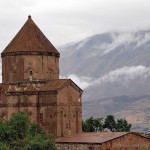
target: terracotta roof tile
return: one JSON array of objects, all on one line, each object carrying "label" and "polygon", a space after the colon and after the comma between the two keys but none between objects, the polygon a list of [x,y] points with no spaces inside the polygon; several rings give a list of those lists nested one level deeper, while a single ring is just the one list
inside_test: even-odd
[{"label": "terracotta roof tile", "polygon": [[45,85],[40,88],[40,91],[55,90],[56,90],[60,88],[62,86],[71,79],[55,79],[53,80],[48,81]]},{"label": "terracotta roof tile", "polygon": [[24,91],[37,91],[39,90],[31,85],[30,85],[26,87],[25,86]]},{"label": "terracotta roof tile", "polygon": [[2,57],[3,56],[9,53],[16,53],[27,52],[25,53],[33,52],[37,52],[52,53],[57,54],[59,57],[59,52],[57,50],[37,26],[31,18],[29,15],[28,19],[21,29],[13,39],[4,50],[2,53]]},{"label": "terracotta roof tile", "polygon": [[56,141],[58,143],[103,143],[107,141],[111,140],[124,135],[128,134],[130,132],[100,132],[98,133],[84,133],[73,135],[70,136],[57,138]]}]

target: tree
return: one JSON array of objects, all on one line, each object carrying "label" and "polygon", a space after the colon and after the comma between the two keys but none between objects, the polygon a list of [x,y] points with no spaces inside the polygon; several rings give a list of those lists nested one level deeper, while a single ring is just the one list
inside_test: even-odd
[{"label": "tree", "polygon": [[6,144],[2,143],[0,143],[0,150],[10,150],[10,149]]},{"label": "tree", "polygon": [[85,120],[84,122],[83,120],[83,128],[84,126],[83,131],[86,132],[94,132],[95,131],[94,124],[94,119],[95,118],[91,117],[90,118]]},{"label": "tree", "polygon": [[[0,119],[0,142],[2,143],[6,143],[11,141],[10,129],[7,122],[2,122]],[[2,145],[1,144],[1,146],[2,146]]]},{"label": "tree", "polygon": [[86,121],[82,120],[82,128],[83,132],[93,132],[102,131],[105,129],[103,128],[107,128],[110,129],[113,133],[114,131],[121,132],[129,132],[131,128],[131,124],[128,123],[127,120],[123,119],[118,119],[116,123],[115,119],[113,115],[108,115],[105,119],[105,120],[102,118],[95,118],[91,117],[85,120]]},{"label": "tree", "polygon": [[28,114],[24,112],[20,112],[18,113],[14,113],[8,122],[9,127],[11,131],[11,133],[14,134],[10,136],[15,140],[16,139],[22,139],[26,137],[30,128],[31,124]]},{"label": "tree", "polygon": [[116,122],[113,115],[108,115],[105,119],[103,127],[106,128],[110,129],[111,131],[115,131],[117,126]]},{"label": "tree", "polygon": [[125,119],[118,119],[117,122],[117,126],[116,131],[121,132],[129,132],[131,128],[132,125],[128,123]]},{"label": "tree", "polygon": [[31,122],[29,117],[27,113],[23,112],[20,112],[16,113],[11,117],[9,121],[4,122],[0,121],[0,149],[8,150],[12,149],[17,150],[56,150],[55,141],[55,137],[52,135],[47,135],[44,131],[39,125],[33,124]]},{"label": "tree", "polygon": [[91,117],[90,118],[85,120],[85,122],[83,119],[82,124],[82,130],[85,132],[91,132],[102,131],[103,129],[103,118],[99,118],[93,119],[95,118]]},{"label": "tree", "polygon": [[98,118],[94,119],[94,125],[95,131],[103,131],[103,118]]}]

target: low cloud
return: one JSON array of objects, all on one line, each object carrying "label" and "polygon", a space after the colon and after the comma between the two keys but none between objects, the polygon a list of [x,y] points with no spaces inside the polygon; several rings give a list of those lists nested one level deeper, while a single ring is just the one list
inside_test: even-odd
[{"label": "low cloud", "polygon": [[143,38],[142,36],[140,40],[139,38],[139,42],[138,40],[136,47],[138,47],[147,42],[150,40],[150,33],[146,33]]},{"label": "low cloud", "polygon": [[91,85],[93,81],[93,78],[89,77],[85,77],[85,76],[78,77],[78,76],[74,74],[71,74],[66,77],[62,77],[61,75],[61,78],[70,78],[72,80],[80,87],[84,90],[85,89]]},{"label": "low cloud", "polygon": [[123,44],[124,46],[124,44],[128,45],[134,42],[136,42],[137,43],[135,48],[136,48],[150,40],[150,34],[148,33],[144,34],[144,36],[139,34],[138,37],[135,32],[123,32],[121,33],[117,32],[119,33],[112,32],[111,35],[112,39],[112,43],[109,44],[105,43],[102,45],[105,50],[103,53],[103,55],[108,53],[114,50],[116,50],[116,48]]},{"label": "low cloud", "polygon": [[[146,67],[141,65],[142,66],[137,66],[125,67],[114,70],[97,79],[95,79],[91,77],[82,76],[80,77],[74,74],[71,74],[66,77],[68,78],[70,78],[79,86],[83,89],[85,89],[91,86],[95,86],[100,85],[98,86],[103,86],[107,84],[109,85],[110,84],[117,83],[121,85],[122,86],[127,86],[133,82],[136,81],[143,82],[150,79],[150,68]],[[63,77],[63,78],[67,78],[65,77]]]},{"label": "low cloud", "polygon": [[132,66],[130,67],[126,67],[120,68],[110,72],[97,80],[97,81],[93,83],[98,84],[103,84],[116,82],[120,82],[121,84],[125,84],[129,83],[133,80],[141,79],[144,80],[149,78],[150,76],[150,68],[143,66]]}]

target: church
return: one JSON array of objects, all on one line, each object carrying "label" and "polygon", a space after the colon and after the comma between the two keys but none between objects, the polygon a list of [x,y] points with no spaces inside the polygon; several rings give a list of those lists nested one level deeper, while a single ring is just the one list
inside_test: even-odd
[{"label": "church", "polygon": [[28,16],[28,19],[20,30],[8,45],[1,53],[2,63],[2,82],[0,85],[0,118],[3,120],[7,120],[11,117],[13,113],[20,112],[27,112],[30,117],[32,122],[36,123],[43,127],[48,134],[54,134],[58,137],[61,137],[71,135],[82,132],[82,89],[75,84],[71,79],[59,79],[59,62],[60,54],[58,51],[46,37],[34,22],[30,16]]}]

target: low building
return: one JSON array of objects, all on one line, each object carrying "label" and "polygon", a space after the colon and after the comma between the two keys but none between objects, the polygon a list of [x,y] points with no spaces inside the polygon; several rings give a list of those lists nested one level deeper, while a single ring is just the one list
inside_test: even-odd
[{"label": "low building", "polygon": [[56,140],[57,146],[57,150],[140,150],[143,148],[150,148],[150,139],[140,135],[136,133],[130,132],[100,132],[98,133],[84,133],[73,135],[66,137],[57,138]]}]

